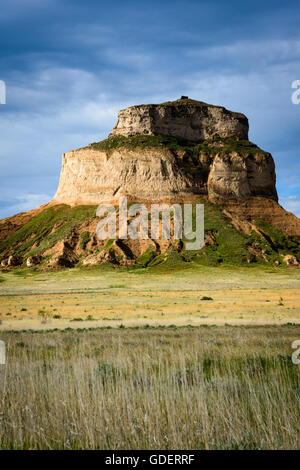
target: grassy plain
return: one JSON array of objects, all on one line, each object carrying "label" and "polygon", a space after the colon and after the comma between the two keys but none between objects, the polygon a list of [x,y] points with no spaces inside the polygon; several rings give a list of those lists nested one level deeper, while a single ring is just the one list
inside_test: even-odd
[{"label": "grassy plain", "polygon": [[1,337],[7,344],[7,365],[0,367],[0,448],[5,449],[266,449],[299,449],[299,388],[300,368],[291,361],[291,342],[300,337],[300,326],[225,326],[179,327],[173,326],[166,328],[119,328],[91,330],[63,330],[43,332],[2,332]]},{"label": "grassy plain", "polygon": [[[218,324],[279,324],[300,322],[300,270],[277,267],[256,266],[242,267],[221,267],[191,266],[187,263],[186,269],[166,271],[160,266],[149,269],[120,270],[109,267],[72,269],[54,272],[42,272],[26,269],[15,270],[1,273],[0,294],[1,303],[0,307],[1,329],[34,329],[65,328],[71,326],[112,326],[161,325],[176,324],[181,325]],[[211,300],[204,299],[209,296]]]},{"label": "grassy plain", "polygon": [[187,263],[186,269],[166,270],[162,265],[149,269],[117,270],[108,266],[52,272],[18,269],[0,274],[0,339],[6,342],[6,365],[0,365],[0,449],[300,449],[299,407],[300,401],[300,368],[291,361],[292,341],[300,338],[300,270],[277,267],[221,267],[191,266]]}]

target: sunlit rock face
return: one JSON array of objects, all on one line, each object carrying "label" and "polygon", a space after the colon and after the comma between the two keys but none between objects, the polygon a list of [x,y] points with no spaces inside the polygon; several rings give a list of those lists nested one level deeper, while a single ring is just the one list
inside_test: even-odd
[{"label": "sunlit rock face", "polygon": [[[136,263],[146,266],[158,255],[164,255],[159,261],[164,263],[171,249],[180,253],[184,246],[183,240],[124,239],[119,238],[114,241],[98,239],[96,234],[99,218],[95,216],[97,205],[109,203],[119,206],[120,196],[126,196],[129,202],[143,202],[148,206],[152,203],[183,203],[198,202],[205,203],[205,219],[207,226],[204,249],[216,246],[204,259],[206,263],[212,253],[217,253],[218,258],[212,258],[212,263],[229,259],[235,252],[241,262],[254,262],[258,260],[273,263],[285,263],[291,267],[298,267],[300,261],[295,254],[298,238],[291,241],[283,237],[279,238],[280,248],[286,243],[284,254],[278,255],[276,243],[272,238],[277,232],[270,232],[267,224],[291,236],[300,234],[300,219],[283,209],[277,201],[275,166],[271,155],[248,140],[248,120],[243,114],[232,112],[220,107],[182,97],[178,100],[157,105],[139,105],[120,111],[117,124],[107,139],[63,154],[61,174],[57,191],[53,201],[27,213],[21,213],[0,222],[0,265],[7,270],[25,263],[30,268],[42,263],[52,269],[75,266],[79,263],[86,265],[109,263],[120,265],[130,265]],[[246,234],[256,234],[245,245],[233,235],[232,243],[238,243],[236,251],[229,249],[226,237],[222,238],[223,223],[228,227],[229,220],[235,229]],[[16,232],[20,233],[14,240],[9,237]],[[27,223],[27,228],[23,232],[19,229]],[[256,236],[263,240],[263,244],[258,243]],[[27,239],[18,239],[26,233]],[[294,251],[288,254],[291,247]]]},{"label": "sunlit rock face", "polygon": [[124,148],[107,151],[87,148],[68,152],[64,154],[59,186],[55,197],[56,201],[73,205],[84,204],[98,204],[104,202],[118,201],[120,196],[126,196],[131,199],[137,200],[157,201],[178,196],[186,197],[194,194],[197,186],[180,166],[181,160],[175,153],[166,148],[138,148],[132,149]]},{"label": "sunlit rock face", "polygon": [[176,101],[155,105],[139,105],[120,111],[118,121],[108,139],[77,150],[66,152],[63,156],[63,162],[59,185],[54,201],[73,205],[84,204],[99,204],[105,202],[117,202],[120,196],[126,196],[132,200],[141,201],[157,201],[184,200],[197,195],[204,195],[214,202],[220,202],[232,199],[247,199],[253,197],[266,197],[277,201],[277,194],[275,184],[275,168],[272,156],[248,141],[248,120],[243,114],[232,112],[220,107],[193,100],[183,98]]},{"label": "sunlit rock face", "polygon": [[174,101],[161,104],[140,105],[130,107],[120,111],[118,117],[118,121],[112,131],[111,135],[133,136],[136,135],[165,135],[183,138],[191,142],[200,142],[206,139],[211,139],[217,137],[225,138],[230,137],[247,140],[248,138],[248,120],[245,115],[227,110],[223,107],[212,105],[202,102],[185,98]]},{"label": "sunlit rock face", "polygon": [[259,149],[251,155],[240,154],[236,151],[226,154],[217,154],[214,159],[210,168],[208,180],[208,195],[210,200],[216,202],[229,199],[247,199],[252,197],[261,196],[277,200],[275,167],[272,155]]}]

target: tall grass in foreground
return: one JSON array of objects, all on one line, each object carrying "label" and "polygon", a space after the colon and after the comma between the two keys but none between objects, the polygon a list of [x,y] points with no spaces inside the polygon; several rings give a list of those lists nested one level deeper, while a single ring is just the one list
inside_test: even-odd
[{"label": "tall grass in foreground", "polygon": [[299,449],[299,367],[291,363],[291,342],[300,337],[300,327],[280,327],[226,327],[122,329],[36,333],[24,332],[20,333],[2,332],[1,337],[7,344],[7,365],[0,368],[0,448],[45,449],[235,449]]}]

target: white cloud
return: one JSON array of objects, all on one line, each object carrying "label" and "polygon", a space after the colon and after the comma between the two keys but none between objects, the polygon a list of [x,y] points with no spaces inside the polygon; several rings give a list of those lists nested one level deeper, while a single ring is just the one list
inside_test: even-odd
[{"label": "white cloud", "polygon": [[10,86],[8,82],[9,94],[9,103],[4,113],[0,115],[0,171],[2,178],[9,175],[34,175],[38,174],[59,175],[61,160],[61,154],[65,151],[105,138],[110,131],[117,119],[118,107],[110,98],[99,78],[94,74],[77,69],[57,68],[50,67],[35,75],[33,74],[24,82],[16,82]]},{"label": "white cloud", "polygon": [[280,198],[279,202],[285,209],[291,212],[297,216],[298,217],[300,217],[300,195],[294,195],[284,198]]},{"label": "white cloud", "polygon": [[3,208],[0,208],[0,219],[22,212],[26,212],[30,210],[48,202],[52,199],[50,195],[46,194],[25,194],[17,196],[14,200],[7,201],[7,205]]}]

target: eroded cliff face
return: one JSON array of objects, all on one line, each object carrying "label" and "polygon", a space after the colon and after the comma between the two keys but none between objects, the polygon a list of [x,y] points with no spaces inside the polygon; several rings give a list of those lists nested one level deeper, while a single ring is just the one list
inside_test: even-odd
[{"label": "eroded cliff face", "polygon": [[242,200],[254,197],[262,196],[277,200],[278,199],[275,185],[276,181],[274,161],[271,154],[259,151],[252,154],[242,155],[234,151],[228,154],[217,154],[213,160],[210,169],[208,180],[208,195],[210,200],[214,202],[225,202],[232,199],[238,199]]},{"label": "eroded cliff face", "polygon": [[84,149],[68,152],[63,155],[63,163],[59,186],[55,197],[55,201],[73,205],[82,204],[97,204],[108,202],[118,201],[121,195],[136,200],[150,200],[154,201],[176,197],[187,197],[193,194],[196,190],[189,177],[180,166],[181,158],[177,153],[167,149],[159,149],[151,148],[122,149],[110,150]]},{"label": "eroded cliff face", "polygon": [[207,195],[211,201],[220,202],[230,199],[245,199],[260,196],[278,200],[275,185],[275,169],[272,156],[248,141],[248,120],[243,114],[232,112],[224,108],[185,98],[157,105],[143,105],[130,107],[120,112],[117,123],[108,139],[81,149],[68,152],[63,155],[63,162],[59,186],[54,201],[73,205],[80,204],[97,204],[117,201],[122,194],[136,201],[182,200],[197,195]]},{"label": "eroded cliff face", "polygon": [[277,265],[284,263],[298,267],[300,259],[299,250],[300,220],[277,204],[275,165],[271,154],[262,150],[248,140],[248,122],[245,116],[222,108],[187,99],[181,99],[160,105],[144,105],[131,107],[120,112],[118,122],[108,138],[83,148],[64,153],[59,184],[54,200],[40,209],[2,221],[0,239],[0,262],[5,269],[26,263],[28,267],[39,265],[50,267],[83,265],[109,262],[117,265],[138,264],[145,266],[166,261],[170,253],[177,253],[181,260],[189,262],[184,253],[184,243],[180,240],[98,240],[96,234],[98,219],[96,209],[99,204],[110,203],[118,205],[120,196],[127,196],[129,202],[143,202],[148,206],[154,202],[181,203],[199,201],[205,204],[205,241],[203,249],[196,255],[201,262],[215,265],[221,262],[233,263],[262,261]]},{"label": "eroded cliff face", "polygon": [[195,149],[181,145],[174,148],[163,146],[153,146],[150,141],[146,146],[131,147],[129,142],[124,146],[113,149],[102,149],[92,145],[86,148],[68,152],[63,155],[63,165],[58,189],[54,201],[72,205],[85,204],[98,204],[106,202],[118,202],[120,196],[127,196],[129,200],[154,202],[158,201],[183,201],[197,195],[207,195],[212,202],[221,202],[230,199],[246,199],[258,196],[266,197],[277,200],[275,184],[275,169],[272,156],[256,147],[248,147],[239,143],[237,150],[227,150],[223,141],[203,144]]},{"label": "eroded cliff face", "polygon": [[165,135],[183,138],[191,142],[198,143],[204,140],[219,137],[224,138],[233,137],[237,139],[248,140],[248,121],[245,115],[227,110],[223,107],[210,105],[206,103],[189,99],[180,99],[176,101],[158,104],[133,106],[120,111],[118,117],[118,121],[112,131],[111,135],[117,136],[119,135],[127,137],[137,135]]}]

